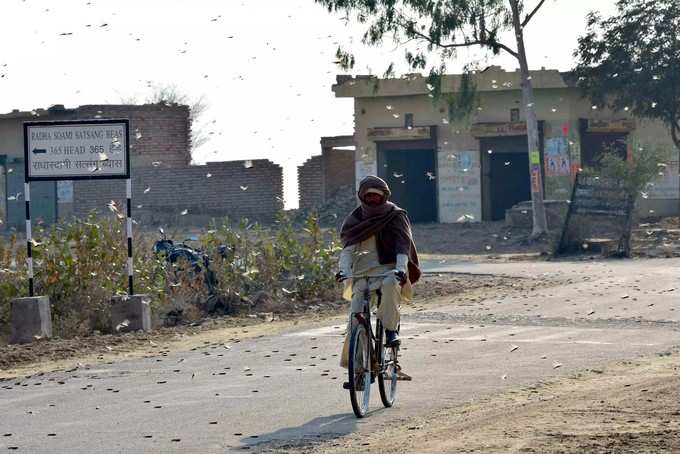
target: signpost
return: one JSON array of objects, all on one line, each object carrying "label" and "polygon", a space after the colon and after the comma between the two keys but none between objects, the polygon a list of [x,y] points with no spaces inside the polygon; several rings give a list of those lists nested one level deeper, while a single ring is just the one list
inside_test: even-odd
[{"label": "signpost", "polygon": [[84,180],[107,179],[125,179],[127,204],[126,208],[127,224],[127,264],[129,295],[133,295],[131,192],[129,147],[129,120],[84,120],[49,122],[24,122],[25,197],[26,211],[27,260],[29,284],[29,296],[34,296],[30,207],[30,181]]}]

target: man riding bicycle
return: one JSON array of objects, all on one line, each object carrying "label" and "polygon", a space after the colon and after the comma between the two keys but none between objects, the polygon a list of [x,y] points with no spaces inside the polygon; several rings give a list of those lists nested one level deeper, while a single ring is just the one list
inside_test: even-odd
[{"label": "man riding bicycle", "polygon": [[[387,347],[394,347],[400,344],[398,332],[400,319],[399,308],[401,300],[409,301],[412,295],[411,285],[416,283],[421,275],[416,248],[413,239],[407,212],[388,200],[391,194],[389,187],[385,181],[375,176],[368,176],[361,181],[357,195],[361,204],[345,219],[341,229],[341,238],[343,245],[336,279],[340,282],[345,282],[344,298],[352,302],[351,314],[362,312],[364,293],[367,286],[372,290],[380,290],[382,295],[377,314],[385,329]],[[346,368],[348,363],[348,338],[346,338],[340,365]],[[384,275],[388,277],[353,280],[352,275]]]}]

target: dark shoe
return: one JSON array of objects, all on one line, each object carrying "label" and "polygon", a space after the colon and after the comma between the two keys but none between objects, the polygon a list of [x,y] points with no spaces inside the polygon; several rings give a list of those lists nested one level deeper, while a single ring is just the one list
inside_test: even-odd
[{"label": "dark shoe", "polygon": [[397,331],[395,331],[385,330],[386,338],[385,345],[388,347],[397,347],[399,346],[401,342]]},{"label": "dark shoe", "polygon": [[[364,390],[364,382],[363,378],[360,382],[356,384],[356,391],[358,391],[360,392]],[[349,390],[350,388],[350,383],[348,382],[344,382],[343,385],[343,389],[345,390]]]}]

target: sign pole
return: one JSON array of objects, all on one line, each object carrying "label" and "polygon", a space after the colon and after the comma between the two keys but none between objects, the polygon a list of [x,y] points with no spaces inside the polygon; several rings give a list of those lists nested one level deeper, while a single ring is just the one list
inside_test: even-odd
[{"label": "sign pole", "polygon": [[30,211],[30,184],[27,180],[24,185],[25,203],[26,230],[27,252],[27,262],[29,293],[30,298],[34,296],[34,278],[33,271],[32,248],[32,233]]},{"label": "sign pole", "polygon": [[129,295],[134,295],[133,286],[133,261],[132,238],[132,226],[131,207],[132,189],[131,180],[129,177],[126,181],[126,212],[127,220],[126,218],[127,229],[126,227],[127,235],[127,265],[128,277]]},{"label": "sign pole", "polygon": [[563,225],[559,243],[557,249],[558,254],[562,252],[564,247],[564,241],[567,234],[567,230],[569,226],[569,223],[572,213],[573,202],[575,198],[576,190],[579,184],[580,172],[577,172],[573,183],[572,192],[567,211]]}]

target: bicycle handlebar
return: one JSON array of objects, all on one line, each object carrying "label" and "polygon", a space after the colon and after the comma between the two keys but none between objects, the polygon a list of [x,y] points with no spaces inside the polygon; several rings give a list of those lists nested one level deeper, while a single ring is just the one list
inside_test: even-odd
[{"label": "bicycle handlebar", "polygon": [[379,278],[383,278],[392,276],[395,274],[392,272],[387,272],[387,273],[371,275],[369,274],[351,275],[343,276],[347,278],[358,279]]}]

